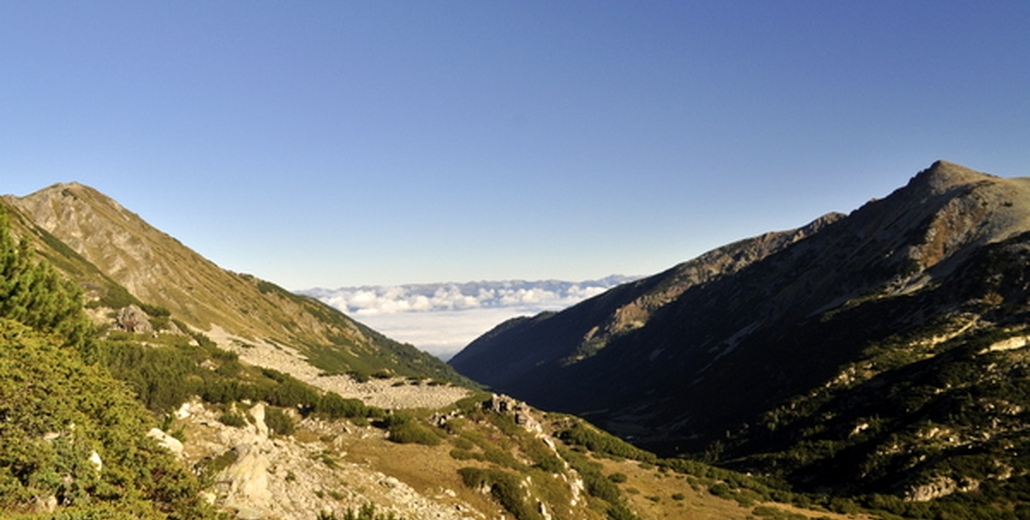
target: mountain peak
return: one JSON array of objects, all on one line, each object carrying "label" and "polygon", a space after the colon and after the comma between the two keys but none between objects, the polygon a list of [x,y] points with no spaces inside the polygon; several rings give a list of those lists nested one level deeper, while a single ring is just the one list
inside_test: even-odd
[{"label": "mountain peak", "polygon": [[994,178],[994,176],[979,172],[958,164],[942,160],[937,160],[928,168],[921,171],[910,181],[909,186],[927,188],[935,195],[948,191],[956,187]]},{"label": "mountain peak", "polygon": [[36,191],[27,197],[40,196],[45,196],[55,192],[60,193],[69,190],[76,192],[91,191],[96,193],[100,193],[98,191],[90,187],[75,181],[65,183],[59,182]]}]

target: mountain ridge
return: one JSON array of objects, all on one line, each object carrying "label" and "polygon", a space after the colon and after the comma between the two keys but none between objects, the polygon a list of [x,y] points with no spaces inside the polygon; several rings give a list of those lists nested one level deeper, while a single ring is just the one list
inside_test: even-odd
[{"label": "mountain ridge", "polygon": [[[975,388],[995,393],[992,373],[1019,370],[1021,351],[991,354],[994,366],[983,357],[964,362],[959,354],[986,338],[1020,335],[1028,287],[1001,290],[998,280],[1020,280],[1021,243],[1030,239],[1030,178],[1000,178],[939,160],[883,199],[874,199],[843,217],[833,217],[815,232],[778,248],[768,249],[736,270],[687,287],[666,302],[661,289],[674,285],[674,269],[612,290],[565,311],[502,324],[450,360],[459,371],[487,385],[544,408],[582,414],[611,430],[665,454],[690,454],[752,471],[770,471],[760,460],[778,460],[775,473],[800,485],[813,480],[835,483],[829,488],[928,496],[919,489],[935,479],[991,479],[949,469],[946,457],[928,465],[908,465],[876,450],[889,450],[889,435],[898,435],[923,454],[935,443],[917,443],[919,415],[899,410],[883,392],[864,391],[863,382],[880,381],[899,397],[912,382],[901,375],[919,372],[922,384],[956,407],[965,406],[953,387],[935,387],[935,370],[968,371]],[[865,402],[879,402],[892,413],[862,449],[840,424],[830,439],[831,424],[850,421],[853,426],[877,421],[853,415],[870,411]],[[881,469],[846,483],[824,473],[847,464],[877,464],[897,464],[893,479]],[[970,425],[959,428],[968,439],[993,439],[1009,430]],[[791,413],[791,405],[845,418],[836,422]],[[818,441],[858,455],[846,464],[840,451],[819,455]],[[938,417],[938,403],[919,402],[927,416]],[[590,345],[593,332],[613,330],[603,343]],[[631,300],[663,302],[648,309],[628,305]],[[984,454],[984,460],[1005,464],[1006,456]],[[852,408],[832,409],[830,402],[853,402]],[[970,441],[988,451],[996,449],[990,441]],[[987,413],[985,423],[1011,424]],[[809,428],[783,429],[784,422]],[[862,473],[850,465],[844,476]],[[852,381],[845,388],[832,384],[839,380]]]},{"label": "mountain ridge", "polygon": [[421,375],[469,383],[438,360],[412,346],[395,342],[315,299],[294,294],[270,282],[248,275],[224,270],[170,236],[150,226],[136,214],[91,187],[74,182],[55,184],[23,197],[4,196],[4,202],[24,217],[15,220],[26,222],[65,245],[60,251],[39,246],[45,257],[57,260],[56,266],[69,265],[67,258],[78,257],[77,264],[92,264],[92,276],[85,276],[86,267],[69,270],[67,274],[85,286],[92,305],[118,308],[137,300],[166,311],[199,331],[210,332],[215,324],[229,335],[249,343],[286,344],[298,349],[311,363],[332,374],[353,371],[368,374],[384,368],[401,375]]}]

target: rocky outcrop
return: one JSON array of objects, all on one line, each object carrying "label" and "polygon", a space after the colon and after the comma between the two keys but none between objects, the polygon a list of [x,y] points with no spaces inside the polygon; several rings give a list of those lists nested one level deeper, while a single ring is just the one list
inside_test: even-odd
[{"label": "rocky outcrop", "polygon": [[228,507],[238,509],[249,509],[264,510],[268,509],[273,497],[269,489],[269,478],[268,471],[270,463],[269,458],[266,454],[267,447],[259,436],[249,442],[239,444],[231,448],[236,461],[216,476],[216,482],[220,490],[224,493],[223,504]]},{"label": "rocky outcrop", "polygon": [[309,520],[324,512],[342,517],[345,512],[374,502],[380,511],[411,520],[481,520],[485,517],[449,489],[436,489],[431,493],[421,493],[397,476],[386,474],[367,463],[346,462],[346,446],[354,442],[387,443],[384,432],[371,427],[357,427],[344,421],[327,421],[294,415],[300,429],[306,432],[304,440],[270,435],[263,422],[264,405],[259,403],[244,410],[252,421],[242,428],[226,426],[218,421],[219,413],[194,400],[176,411],[175,417],[186,429],[185,460],[199,468],[213,466],[218,472],[211,478],[214,483],[209,499],[217,506],[229,511],[239,520]]},{"label": "rocky outcrop", "polygon": [[483,402],[483,410],[503,415],[509,415],[513,417],[515,424],[532,433],[542,434],[543,430],[541,425],[533,415],[529,406],[525,403],[505,395],[496,394],[492,394],[491,398]]},{"label": "rocky outcrop", "polygon": [[146,334],[155,332],[147,314],[139,307],[135,305],[130,305],[119,310],[116,315],[115,320],[115,327],[125,332]]},{"label": "rocky outcrop", "polygon": [[943,476],[938,476],[930,482],[920,485],[913,486],[905,491],[904,496],[905,500],[916,502],[927,502],[939,498],[950,495],[956,492],[962,492],[975,491],[979,486],[979,481],[971,480],[965,482],[961,485],[952,478]]}]

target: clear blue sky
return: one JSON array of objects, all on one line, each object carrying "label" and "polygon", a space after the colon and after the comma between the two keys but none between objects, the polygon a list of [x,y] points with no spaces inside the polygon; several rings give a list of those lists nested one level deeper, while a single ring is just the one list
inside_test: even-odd
[{"label": "clear blue sky", "polygon": [[590,279],[612,274],[651,274],[727,242],[766,231],[800,226],[828,211],[851,211],[872,197],[884,197],[938,157],[1002,176],[1030,176],[1030,2],[865,1],[469,2],[204,2],[0,2],[0,192],[24,195],[53,183],[75,181],[93,186],[227,269],[255,274],[291,289],[369,284],[510,279]]}]

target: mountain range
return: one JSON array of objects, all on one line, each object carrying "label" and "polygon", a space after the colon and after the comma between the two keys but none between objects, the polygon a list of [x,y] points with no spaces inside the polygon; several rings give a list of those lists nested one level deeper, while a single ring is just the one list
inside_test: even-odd
[{"label": "mountain range", "polygon": [[[661,462],[570,416],[548,414],[513,399],[489,394],[437,358],[389,338],[312,297],[291,293],[266,280],[224,270],[93,188],[73,183],[53,185],[25,197],[0,197],[0,517],[20,520],[259,519],[466,520],[512,516],[523,520],[660,518],[695,508],[719,510],[718,518],[743,519],[756,507],[750,497],[760,492],[770,506],[797,508],[773,499],[768,485],[733,473],[699,465],[655,466]],[[614,451],[632,454],[600,465],[587,455]],[[734,484],[719,496],[706,491],[718,477]],[[608,474],[636,492],[623,492]],[[663,479],[670,467],[681,478]]]},{"label": "mountain range", "polygon": [[1026,490],[1030,448],[1026,427],[1030,405],[1028,318],[1030,314],[1030,178],[1000,178],[939,160],[886,198],[871,201],[849,214],[828,214],[799,229],[766,234],[726,245],[659,274],[617,287],[564,311],[511,320],[483,335],[450,360],[451,365],[470,378],[542,408],[579,414],[636,443],[666,455],[689,456],[731,467],[784,478],[799,488],[836,494],[889,493],[920,501],[953,493],[1009,487]]},{"label": "mountain range", "polygon": [[413,307],[492,305],[598,293],[566,309],[506,320],[470,344],[447,363],[374,330],[310,294],[294,294],[268,281],[222,269],[92,188],[73,183],[53,185],[30,195],[0,200],[0,516],[22,519],[218,518],[279,519],[336,518],[479,519],[511,516],[520,520],[710,518],[1030,518],[1030,178],[1001,178],[939,160],[891,194],[846,214],[829,213],[795,230],[773,232],[731,243],[647,278],[602,280],[609,288],[550,282],[545,290],[520,282],[404,287],[392,292],[362,288],[345,298],[392,298]]}]

